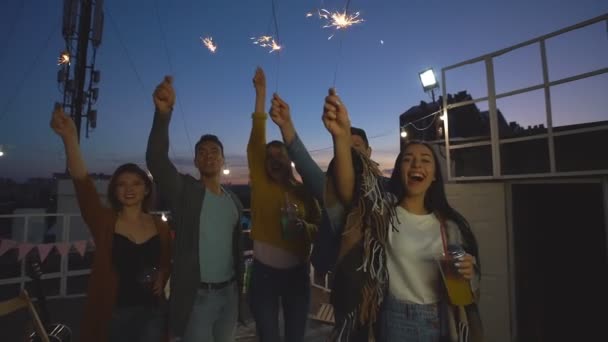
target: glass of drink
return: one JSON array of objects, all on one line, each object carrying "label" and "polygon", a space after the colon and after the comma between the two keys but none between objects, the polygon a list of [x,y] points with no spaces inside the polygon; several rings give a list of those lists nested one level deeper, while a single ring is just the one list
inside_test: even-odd
[{"label": "glass of drink", "polygon": [[439,267],[448,295],[451,304],[456,305],[468,305],[473,303],[473,295],[469,280],[465,279],[458,271],[458,269],[455,265],[465,253],[461,246],[453,245],[449,245],[447,255],[445,254],[440,255],[437,259]]},{"label": "glass of drink", "polygon": [[303,228],[298,217],[298,208],[296,204],[289,200],[288,194],[285,192],[285,200],[284,205],[281,209],[281,219],[282,235],[283,239],[287,240],[291,240],[297,238],[302,234]]},{"label": "glass of drink", "polygon": [[154,283],[159,275],[159,268],[155,266],[145,266],[140,272],[137,276],[137,280],[147,289],[152,290]]}]

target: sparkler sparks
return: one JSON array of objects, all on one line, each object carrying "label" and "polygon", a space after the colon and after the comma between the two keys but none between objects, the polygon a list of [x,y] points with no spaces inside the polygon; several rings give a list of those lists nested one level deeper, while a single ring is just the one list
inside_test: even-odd
[{"label": "sparkler sparks", "polygon": [[217,49],[217,44],[216,46],[214,42],[212,37],[204,37],[206,38],[201,37],[201,40],[203,44],[211,53],[215,53]]},{"label": "sparkler sparks", "polygon": [[327,28],[344,29],[356,24],[360,23],[364,21],[362,18],[359,18],[361,12],[356,12],[353,14],[348,14],[346,11],[342,12],[337,11],[335,12],[331,12],[325,9],[321,9],[319,12],[319,17],[328,21],[322,28]]},{"label": "sparkler sparks", "polygon": [[[331,12],[326,9],[318,9],[316,15],[318,18],[323,20],[326,23],[321,27],[326,28],[332,28],[336,30],[345,29],[356,24],[364,22],[364,19],[360,18],[360,12],[356,12],[353,14],[348,14],[347,10],[341,11],[337,11]],[[314,16],[313,12],[309,12],[305,14],[307,18]],[[334,37],[335,33],[332,33],[327,39],[330,40]]]},{"label": "sparkler sparks", "polygon": [[65,64],[69,65],[70,63],[70,56],[69,52],[65,51],[63,52],[62,52],[58,59],[58,64],[56,65],[65,65]]},{"label": "sparkler sparks", "polygon": [[258,37],[252,37],[249,39],[253,40],[253,44],[261,47],[268,48],[270,53],[281,50],[282,46],[278,44],[272,36],[262,36]]}]

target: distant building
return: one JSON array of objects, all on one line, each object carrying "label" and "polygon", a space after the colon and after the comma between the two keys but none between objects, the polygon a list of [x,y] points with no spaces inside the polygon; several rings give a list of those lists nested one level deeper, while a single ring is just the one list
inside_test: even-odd
[{"label": "distant building", "polygon": [[[440,117],[443,113],[439,113],[441,106],[443,103],[443,97],[439,97],[437,102],[427,103],[423,101],[418,105],[412,107],[400,115],[400,127],[407,127],[408,139],[431,141],[444,139],[445,133],[443,130],[443,123]],[[486,138],[490,136],[490,127],[489,112],[480,110],[474,103],[448,110],[449,131],[451,139],[460,138]],[[499,108],[498,110],[499,130],[501,136],[511,136],[521,131],[521,127],[515,122],[508,123]],[[456,103],[460,103],[473,100],[472,96],[466,91],[462,91],[453,95],[448,93],[447,100],[448,105]],[[430,115],[434,113],[438,113],[438,115]]]},{"label": "distant building", "polygon": [[[0,215],[5,214],[42,214],[56,211],[56,180],[52,178],[32,178],[22,183],[18,183],[11,179],[3,178],[0,181]],[[29,227],[33,227],[28,233],[28,239],[32,242],[41,242],[45,241],[46,232],[53,224],[56,219],[54,217],[44,218],[40,217],[34,218],[33,216],[28,223]],[[24,224],[23,219],[4,218],[0,220],[0,238],[16,239],[19,240],[24,237],[22,230]]]},{"label": "distant building", "polygon": [[[452,174],[457,177],[480,176],[488,176],[492,174],[492,161],[489,112],[480,110],[474,102],[466,105],[448,110],[448,125],[451,146],[473,143],[478,143],[474,146],[451,150]],[[507,122],[501,110],[497,109],[500,145],[501,175],[550,173],[549,148],[546,137],[547,129],[543,124],[523,128],[516,122]],[[600,170],[608,170],[608,158],[592,157],[580,152],[596,146],[608,145],[608,130],[594,130],[594,127],[606,125],[608,121],[588,123],[553,127],[553,133],[580,130],[579,134],[555,136],[554,141],[557,172]],[[407,137],[401,140],[401,144],[409,140],[422,140],[437,143],[439,154],[444,156],[445,136],[443,121],[439,118],[443,113],[431,115],[438,112],[443,99],[441,98],[435,103],[422,102],[400,115],[399,121],[400,127],[406,127]],[[447,104],[471,101],[472,97],[465,90],[454,95],[448,95]],[[539,139],[520,141],[502,141],[512,138],[536,136],[537,134]]]}]

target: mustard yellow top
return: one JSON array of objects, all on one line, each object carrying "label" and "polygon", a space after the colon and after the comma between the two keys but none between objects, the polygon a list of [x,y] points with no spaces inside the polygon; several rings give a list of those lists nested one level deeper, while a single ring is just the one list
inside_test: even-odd
[{"label": "mustard yellow top", "polygon": [[[318,205],[301,183],[295,183],[287,187],[281,185],[271,180],[267,174],[265,167],[266,153],[266,113],[252,113],[253,124],[247,151],[250,178],[251,194],[251,214],[252,220],[251,239],[263,242],[292,253],[303,259],[307,259],[310,251],[310,246],[320,222],[320,210]],[[300,239],[284,240],[282,236],[281,215],[281,208],[285,203],[286,192],[290,201],[297,205],[298,217],[306,222],[306,234]]]}]

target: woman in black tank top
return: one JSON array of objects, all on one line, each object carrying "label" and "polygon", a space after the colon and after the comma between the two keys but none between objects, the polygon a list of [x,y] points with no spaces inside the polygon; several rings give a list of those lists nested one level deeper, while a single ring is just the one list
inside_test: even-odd
[{"label": "woman in black tank top", "polygon": [[62,138],[66,152],[70,174],[73,178],[82,216],[88,226],[96,245],[96,250],[90,278],[81,338],[89,342],[124,341],[162,341],[166,335],[166,322],[161,306],[163,288],[169,275],[170,239],[167,224],[147,213],[153,202],[153,183],[147,173],[136,164],[128,163],[117,168],[109,182],[107,195],[111,208],[102,204],[93,181],[89,176],[80,151],[75,124],[63,111],[61,107],[56,105],[51,122],[52,129]]},{"label": "woman in black tank top", "polygon": [[134,164],[125,164],[117,169],[108,186],[108,199],[118,214],[112,240],[112,265],[117,275],[117,283],[116,300],[110,323],[109,337],[110,341],[160,341],[164,319],[160,304],[162,297],[163,283],[159,273],[161,248],[159,234],[153,219],[147,212],[151,200],[152,184],[146,173]]}]

